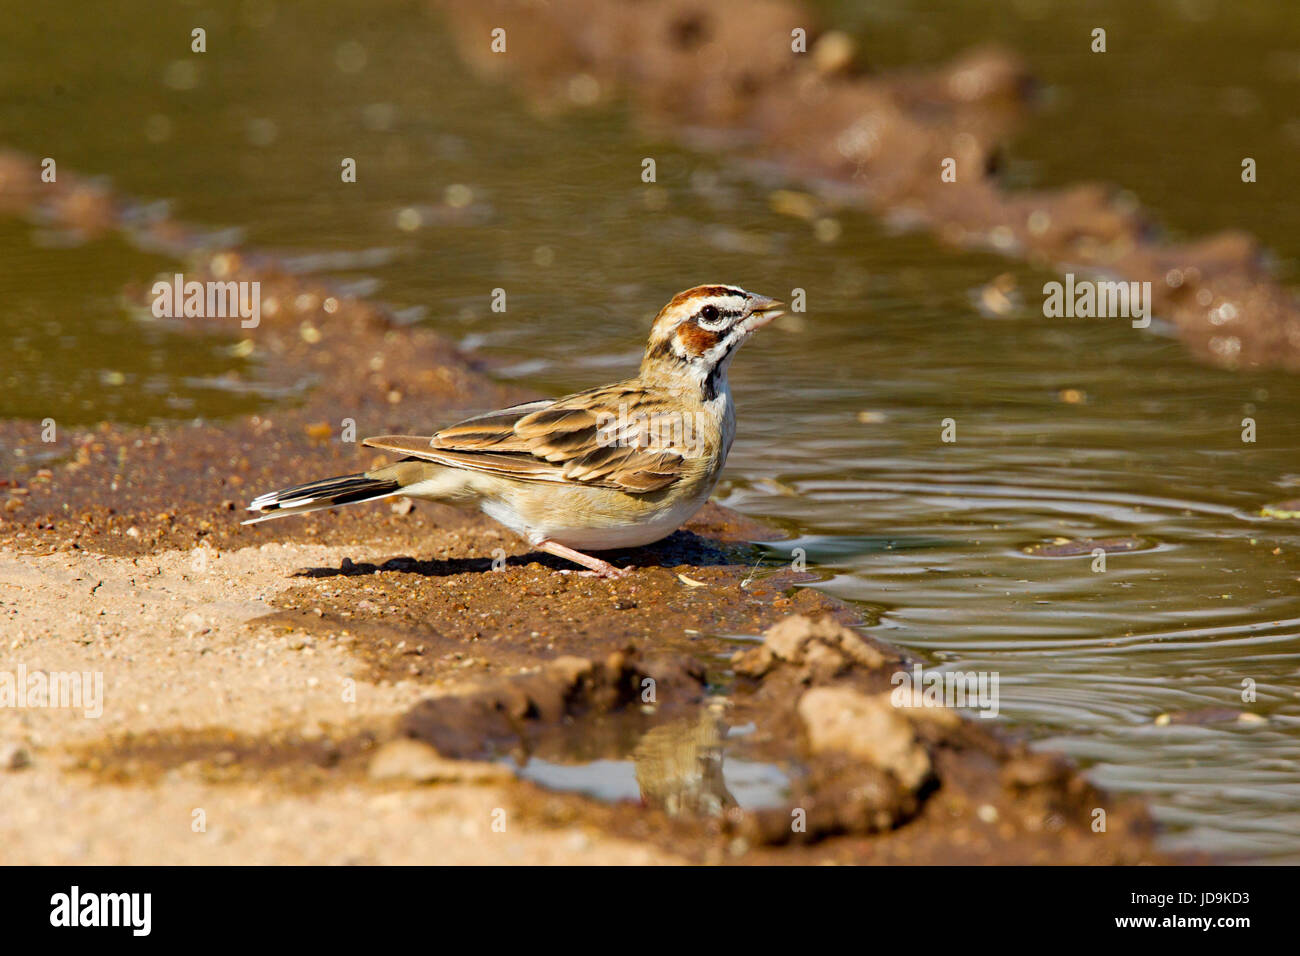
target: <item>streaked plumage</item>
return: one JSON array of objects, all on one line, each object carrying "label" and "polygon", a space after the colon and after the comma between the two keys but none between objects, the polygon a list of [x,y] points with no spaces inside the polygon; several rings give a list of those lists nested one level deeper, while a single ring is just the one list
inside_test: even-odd
[{"label": "streaked plumage", "polygon": [[385,436],[366,439],[364,444],[404,456],[400,461],[364,474],[328,479],[262,495],[248,506],[260,515],[247,523],[398,494],[477,507],[539,548],[574,561],[603,576],[617,576],[618,569],[582,551],[632,547],[654,542],[675,530],[706,502],[722,469],[735,432],[734,409],[726,373],[737,348],[758,328],[780,314],[778,302],[731,286],[701,286],[676,295],[657,315],[638,376],[630,380],[583,391],[552,401],[531,402],[473,417],[428,436]]}]

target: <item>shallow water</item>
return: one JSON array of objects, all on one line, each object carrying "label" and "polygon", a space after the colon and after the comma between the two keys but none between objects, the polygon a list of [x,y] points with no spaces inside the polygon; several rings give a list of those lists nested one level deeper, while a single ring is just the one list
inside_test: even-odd
[{"label": "shallow water", "polygon": [[650,713],[621,713],[576,721],[557,739],[548,739],[532,750],[501,759],[522,778],[552,790],[575,792],[608,802],[625,801],[655,807],[674,817],[719,817],[734,809],[751,810],[786,806],[791,796],[791,773],[802,773],[802,768],[784,768],[775,763],[751,759],[735,752],[753,726],[731,726],[725,718],[726,703],[717,700],[703,704],[696,713],[666,721]]},{"label": "shallow water", "polygon": [[[294,254],[298,268],[361,284],[497,364],[497,374],[551,394],[631,374],[651,315],[675,290],[720,279],[779,296],[806,288],[809,308],[756,337],[732,368],[741,426],[723,488],[724,503],[785,525],[797,536],[769,553],[772,565],[801,548],[830,591],[879,614],[878,633],[942,666],[1000,674],[1000,718],[1080,760],[1100,785],[1147,794],[1169,831],[1166,846],[1300,862],[1300,524],[1259,519],[1260,505],[1300,495],[1300,380],[1276,374],[1233,374],[1196,365],[1159,326],[1139,333],[1125,321],[1043,319],[1040,288],[1052,276],[993,256],[955,251],[852,212],[838,215],[839,240],[820,243],[807,223],[771,212],[767,192],[726,165],[641,133],[620,108],[545,120],[532,117],[508,88],[481,83],[462,67],[437,18],[413,2],[378,12],[321,2],[273,6],[52,9],[8,25],[12,41],[0,63],[0,141],[87,174],[105,173],[124,195],[169,201],[177,217],[216,229],[237,226],[250,244]],[[1008,147],[1008,177],[1028,187],[1102,178],[1128,186],[1178,233],[1244,227],[1269,242],[1290,280],[1300,251],[1300,204],[1287,183],[1300,133],[1300,9],[1293,4],[1097,3],[1083,11],[1022,0],[1011,7],[903,2],[827,8],[859,34],[873,64],[924,63],[982,39],[1001,38],[1023,53],[1046,83],[1042,106]],[[239,330],[220,328],[202,342],[135,319],[120,293],[176,265],[112,239],[77,245],[36,227],[0,219],[0,330],[9,346],[0,414],[81,423],[233,415],[283,399],[249,392],[257,374],[229,350]],[[1049,540],[1127,535],[1151,538],[1154,549],[1108,555],[1102,572],[1090,556],[1036,558],[1023,549]],[[1265,722],[1157,723],[1159,715],[1215,707],[1260,713]],[[979,290],[1001,273],[1016,280],[1009,313],[987,318],[977,306]],[[1082,52],[1094,18],[1108,27],[1112,51],[1102,59]],[[1238,175],[1241,154],[1261,158],[1260,183],[1243,188]],[[201,15],[210,50],[195,64],[187,38]],[[340,157],[358,158],[359,183],[339,182]],[[640,183],[641,157],[657,158],[659,184]],[[507,314],[489,312],[489,292],[508,289]],[[1242,418],[1258,421],[1258,442],[1241,442]],[[943,419],[956,421],[957,441],[940,441]],[[446,198],[471,204],[449,215]],[[1248,679],[1259,699],[1241,702]]]}]

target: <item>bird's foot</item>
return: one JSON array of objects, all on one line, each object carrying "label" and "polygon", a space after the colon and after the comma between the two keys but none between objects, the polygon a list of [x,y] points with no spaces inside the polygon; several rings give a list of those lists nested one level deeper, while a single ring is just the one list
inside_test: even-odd
[{"label": "bird's foot", "polygon": [[549,540],[544,540],[537,543],[537,547],[546,552],[581,565],[587,570],[582,571],[562,570],[561,573],[575,573],[579,576],[610,579],[618,579],[626,576],[634,569],[630,566],[619,568],[603,560]]},{"label": "bird's foot", "polygon": [[567,570],[560,573],[572,573],[578,576],[601,579],[618,579],[626,577],[634,570],[634,566],[626,566],[622,568],[607,564],[607,569],[595,570]]}]

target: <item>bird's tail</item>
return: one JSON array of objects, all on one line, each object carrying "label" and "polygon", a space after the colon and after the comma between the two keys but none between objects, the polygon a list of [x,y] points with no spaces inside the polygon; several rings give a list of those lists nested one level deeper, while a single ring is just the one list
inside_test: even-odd
[{"label": "bird's tail", "polygon": [[397,477],[385,477],[381,473],[377,475],[357,474],[333,477],[291,487],[259,496],[250,503],[247,510],[258,514],[241,523],[249,524],[289,515],[306,513],[398,494],[402,486]]}]

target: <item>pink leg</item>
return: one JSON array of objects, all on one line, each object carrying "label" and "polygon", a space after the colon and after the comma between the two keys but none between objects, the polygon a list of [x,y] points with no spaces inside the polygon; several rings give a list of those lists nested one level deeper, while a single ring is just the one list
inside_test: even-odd
[{"label": "pink leg", "polygon": [[620,578],[629,573],[630,569],[620,569],[601,559],[567,547],[554,541],[544,540],[535,545],[541,550],[581,565],[590,570],[581,573],[586,575],[604,578]]}]

